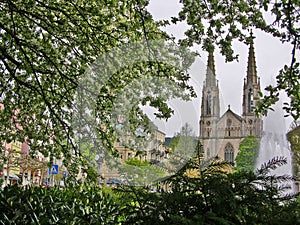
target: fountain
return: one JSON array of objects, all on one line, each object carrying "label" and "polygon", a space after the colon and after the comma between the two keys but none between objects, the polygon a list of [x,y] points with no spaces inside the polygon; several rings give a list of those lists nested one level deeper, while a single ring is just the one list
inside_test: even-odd
[{"label": "fountain", "polygon": [[287,164],[280,167],[271,172],[271,174],[278,175],[287,175],[292,176],[292,165],[291,152],[289,149],[289,144],[287,140],[286,131],[287,133],[286,125],[286,121],[283,114],[283,110],[276,104],[274,111],[269,112],[267,117],[264,118],[264,130],[263,135],[261,139],[259,153],[258,157],[256,161],[256,168],[260,168],[262,164],[267,162],[275,157],[283,157],[287,158]]}]

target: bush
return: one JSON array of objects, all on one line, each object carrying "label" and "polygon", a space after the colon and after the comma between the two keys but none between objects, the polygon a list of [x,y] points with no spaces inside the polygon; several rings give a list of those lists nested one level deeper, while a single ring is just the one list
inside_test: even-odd
[{"label": "bush", "polygon": [[0,200],[0,225],[35,224],[103,224],[118,224],[118,214],[120,206],[117,203],[112,194],[107,193],[99,187],[86,185],[80,186],[75,186],[62,189],[57,187],[51,188],[29,187],[8,186],[1,191]]},{"label": "bush", "polygon": [[136,166],[148,166],[151,164],[147,161],[142,161],[138,159],[132,159],[134,158],[126,160],[126,164]]}]

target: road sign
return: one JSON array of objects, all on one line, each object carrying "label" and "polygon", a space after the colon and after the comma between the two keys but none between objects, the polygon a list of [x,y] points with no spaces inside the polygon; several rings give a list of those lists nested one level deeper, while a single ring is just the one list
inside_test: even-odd
[{"label": "road sign", "polygon": [[52,164],[52,167],[48,169],[48,173],[54,175],[54,174],[58,174],[59,168],[58,170],[58,165],[54,164],[53,166]]},{"label": "road sign", "polygon": [[67,175],[66,171],[63,172],[63,177],[66,177]]}]

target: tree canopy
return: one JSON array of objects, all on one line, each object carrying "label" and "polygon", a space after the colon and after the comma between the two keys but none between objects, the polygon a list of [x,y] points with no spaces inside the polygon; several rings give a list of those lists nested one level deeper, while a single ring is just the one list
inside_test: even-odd
[{"label": "tree canopy", "polygon": [[[49,152],[59,157],[62,151],[68,157],[68,149],[77,149],[73,141],[71,122],[74,110],[73,111],[74,96],[78,87],[79,80],[84,74],[88,66],[95,62],[96,58],[115,47],[119,47],[127,43],[145,40],[161,39],[166,40],[167,35],[158,28],[159,23],[153,21],[150,15],[145,8],[147,1],[56,1],[4,1],[0,2],[1,16],[0,22],[1,76],[1,102],[4,106],[1,112],[1,141],[22,140],[26,137],[32,149],[46,149],[45,154]],[[18,124],[23,129],[15,129],[13,124]],[[103,101],[109,102],[109,95]]]},{"label": "tree canopy", "polygon": [[196,151],[197,137],[196,137],[192,128],[188,123],[185,123],[181,128],[179,132],[175,134],[170,143],[169,146],[174,154],[185,155],[190,155],[194,153]]},{"label": "tree canopy", "polygon": [[242,140],[239,146],[239,151],[235,161],[236,161],[236,165],[235,170],[239,171],[241,170],[250,171],[254,171],[256,167],[256,160],[258,156],[259,148],[259,142],[255,136],[251,135]]},{"label": "tree canopy", "polygon": [[[99,119],[98,130],[106,148],[111,148],[116,138],[112,123],[112,107],[116,102],[116,96],[133,80],[148,77],[164,77],[183,89],[175,89],[173,93],[183,93],[187,95],[180,97],[194,96],[193,90],[187,83],[189,77],[186,71],[192,61],[192,57],[186,57],[186,53],[172,48],[175,41],[162,31],[160,27],[185,20],[189,26],[184,38],[177,43],[183,50],[197,43],[207,50],[218,46],[228,62],[236,59],[232,46],[233,40],[249,43],[249,29],[259,29],[292,46],[291,63],[283,68],[276,77],[278,84],[266,88],[269,94],[261,97],[256,111],[265,114],[278,99],[280,89],[284,90],[290,99],[285,105],[286,115],[291,115],[295,120],[299,118],[300,105],[299,64],[296,53],[299,49],[299,2],[291,0],[274,1],[268,0],[221,1],[211,0],[204,1],[180,0],[182,8],[178,16],[172,18],[168,21],[154,21],[147,9],[149,0],[130,0],[126,1],[104,0],[73,1],[59,0],[40,1],[26,0],[2,0],[0,4],[0,59],[1,71],[0,82],[1,116],[0,139],[8,141],[26,139],[32,148],[58,157],[62,153],[67,157],[73,152],[78,150],[71,124],[74,116],[74,101],[80,80],[93,65],[98,57],[104,55],[107,68],[99,71],[104,75],[110,67],[118,68],[119,61],[113,59],[116,55],[108,55],[113,50],[121,57],[124,45],[132,43],[145,43],[136,52],[131,44],[130,55],[125,55],[126,59],[134,58],[134,53],[143,52],[147,57],[115,72],[98,93],[94,115]],[[144,97],[141,91],[134,92],[134,96],[142,96],[130,109],[128,120],[135,121],[138,125],[129,128],[135,130],[145,118],[140,109],[139,103],[157,108],[159,117],[166,118],[172,116],[172,111],[166,103],[169,97],[158,96],[156,92],[152,90]],[[158,57],[173,58],[181,68],[156,60]],[[151,49],[151,42],[157,40],[167,41],[170,45],[158,45]],[[266,14],[272,14],[273,21],[269,22],[266,18]],[[131,92],[123,97],[133,96]],[[144,89],[139,86],[136,90]]]}]

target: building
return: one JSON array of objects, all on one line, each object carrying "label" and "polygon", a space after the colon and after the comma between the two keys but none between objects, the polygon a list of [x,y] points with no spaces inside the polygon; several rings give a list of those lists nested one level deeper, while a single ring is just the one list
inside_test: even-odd
[{"label": "building", "polygon": [[208,158],[217,156],[230,162],[233,163],[238,153],[239,145],[242,140],[249,135],[254,135],[261,139],[263,126],[262,119],[256,116],[253,109],[256,103],[255,97],[258,97],[260,90],[260,81],[257,75],[255,55],[252,38],[250,42],[246,78],[244,78],[244,82],[243,93],[241,94],[242,102],[242,115],[238,115],[231,110],[229,104],[227,111],[222,115],[220,115],[220,102],[219,95],[220,91],[216,77],[216,72],[213,52],[209,52],[207,68],[205,80],[203,85],[201,105],[201,112],[199,126],[200,127],[199,136],[204,148],[205,157]]},{"label": "building", "polygon": [[[30,141],[25,137],[23,141],[14,140],[10,142],[0,140],[1,149],[0,153],[1,155],[0,160],[0,164],[4,167],[0,168],[0,172],[4,181],[2,185],[11,185],[15,184],[26,185],[33,184],[38,185],[42,184],[43,179],[47,176],[48,166],[48,162],[49,158],[45,157],[41,152],[36,151],[34,154],[30,155],[30,147],[29,145]],[[19,110],[14,110],[13,113],[10,130],[13,133],[24,129],[18,122],[17,117]],[[0,110],[4,110],[4,105],[0,103]]]},{"label": "building", "polygon": [[[2,150],[3,150],[0,154],[2,154],[3,162],[3,175],[4,181],[3,186],[8,185],[16,184],[17,183],[21,185],[27,185],[32,184],[37,185],[41,185],[44,178],[46,178],[48,169],[48,159],[43,156],[40,152],[36,152],[33,157],[29,154],[30,146],[25,142],[13,141],[9,143],[2,142]],[[9,174],[9,176],[6,175]]]},{"label": "building", "polygon": [[148,143],[146,151],[147,151],[147,157],[146,159],[152,163],[156,164],[157,163],[165,161],[168,157],[168,148],[167,148],[165,143],[166,135],[165,133],[161,131],[157,128],[154,130],[154,134],[153,137]]},{"label": "building", "polygon": [[147,134],[148,137],[144,139],[138,140],[138,138],[131,135],[124,135],[119,142],[115,142],[114,146],[118,151],[122,160],[125,161],[129,159],[134,158],[138,159],[142,161],[147,161],[151,163],[156,163],[162,161],[167,158],[167,149],[165,143],[165,133],[161,131],[155,126],[151,134]]},{"label": "building", "polygon": [[20,167],[19,162],[21,158],[21,155],[22,143],[17,141],[14,141],[10,143],[3,142],[2,147],[3,152],[1,152],[3,159],[3,172],[5,183],[4,182],[5,185],[12,184],[16,183],[20,178],[18,176],[20,173]]}]

